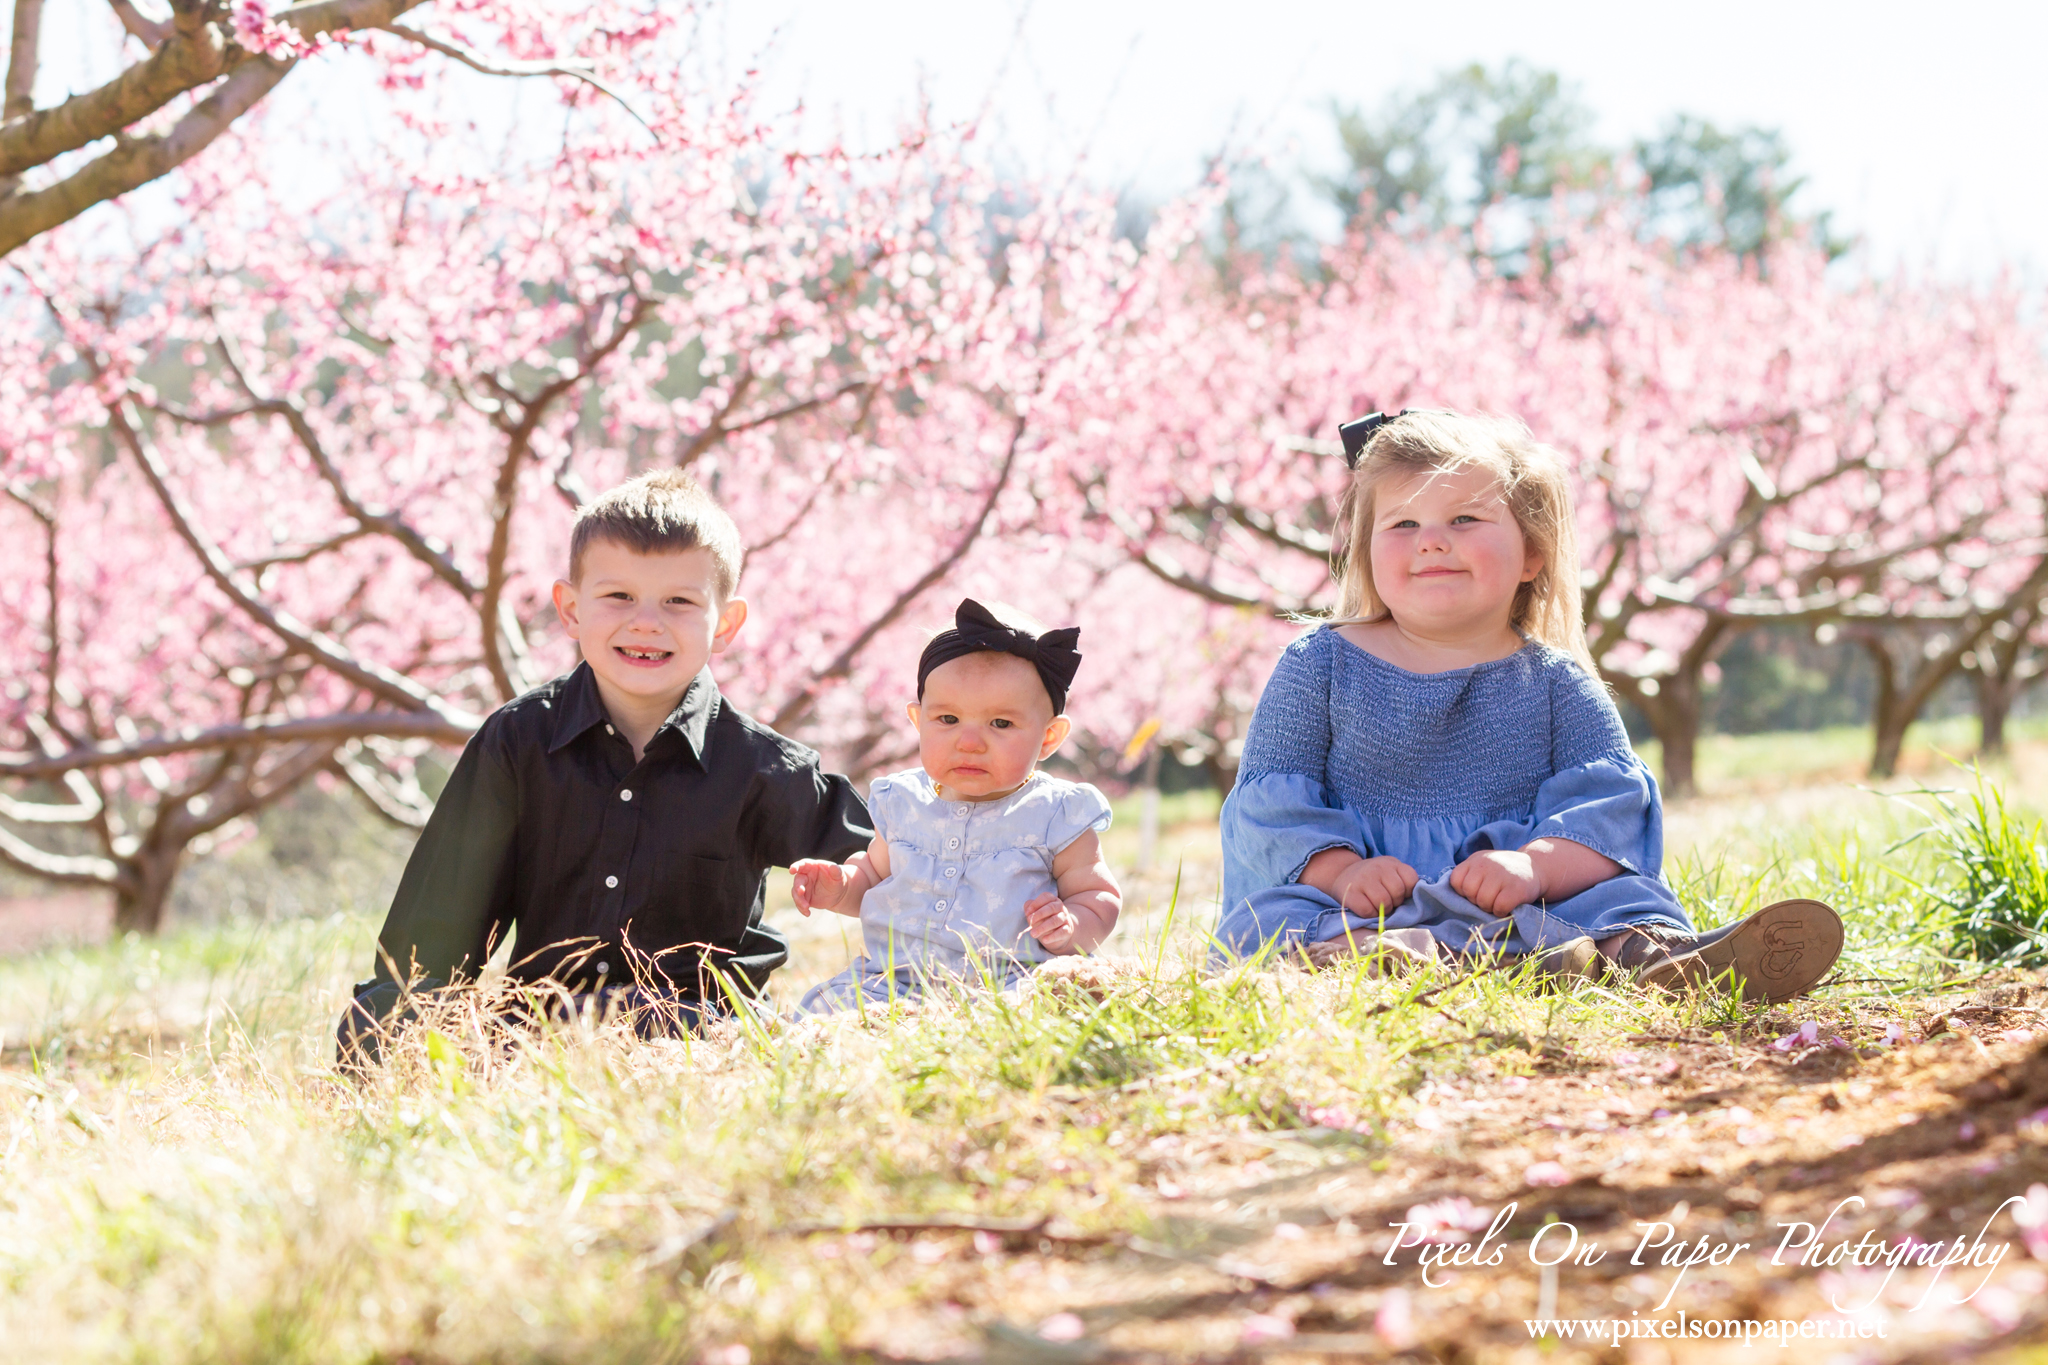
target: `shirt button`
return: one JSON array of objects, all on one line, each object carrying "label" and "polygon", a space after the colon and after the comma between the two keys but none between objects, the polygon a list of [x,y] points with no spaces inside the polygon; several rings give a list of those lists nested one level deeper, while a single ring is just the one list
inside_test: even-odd
[{"label": "shirt button", "polygon": [[607,876],[605,882],[607,888],[616,888],[618,885],[618,878],[615,876]]},{"label": "shirt button", "polygon": [[957,848],[961,842],[957,837],[948,839],[946,847],[950,848]]},{"label": "shirt button", "polygon": [[939,911],[944,911],[947,907],[947,902],[944,900],[939,900],[935,902],[935,909]]},{"label": "shirt button", "polygon": [[959,868],[950,866],[944,869],[944,875],[949,878],[956,878],[959,874]]},{"label": "shirt button", "polygon": [[633,794],[630,789],[621,789],[620,798],[622,801],[631,802]]},{"label": "shirt button", "polygon": [[615,730],[613,726],[608,723],[605,728],[608,735],[615,735]]},{"label": "shirt button", "polygon": [[965,804],[956,806],[955,811],[956,816],[965,817],[970,814],[970,808]]}]

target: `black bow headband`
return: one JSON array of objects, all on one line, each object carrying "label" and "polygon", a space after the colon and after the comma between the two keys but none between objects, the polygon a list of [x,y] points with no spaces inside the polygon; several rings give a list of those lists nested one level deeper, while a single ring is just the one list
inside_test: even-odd
[{"label": "black bow headband", "polygon": [[922,700],[928,675],[943,663],[977,652],[1005,652],[1024,659],[1035,667],[1053,705],[1055,716],[1064,713],[1067,696],[1082,657],[1076,650],[1079,627],[1050,630],[1041,635],[1001,622],[989,609],[973,599],[965,599],[958,605],[954,627],[939,633],[926,646],[920,658],[918,672],[918,697]]},{"label": "black bow headband", "polygon": [[1409,410],[1405,408],[1391,415],[1378,411],[1339,426],[1339,433],[1348,470],[1356,470],[1360,456],[1369,440],[1381,427],[1407,414]]}]

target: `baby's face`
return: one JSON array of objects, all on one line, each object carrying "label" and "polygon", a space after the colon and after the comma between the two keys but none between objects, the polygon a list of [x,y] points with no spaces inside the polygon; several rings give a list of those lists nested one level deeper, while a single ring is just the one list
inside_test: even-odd
[{"label": "baby's face", "polygon": [[1067,719],[1054,716],[1047,692],[1033,665],[1014,655],[989,651],[962,656],[939,666],[927,677],[922,701],[909,706],[909,716],[918,729],[922,768],[949,794],[970,799],[998,796],[1012,791],[1028,779],[1038,762],[1056,750],[1069,732]]},{"label": "baby's face", "polygon": [[1374,586],[1398,625],[1434,635],[1503,628],[1519,585],[1533,578],[1541,568],[1541,557],[1529,548],[1497,481],[1483,470],[1469,469],[1452,473],[1423,471],[1387,481],[1376,494],[1370,554]]}]

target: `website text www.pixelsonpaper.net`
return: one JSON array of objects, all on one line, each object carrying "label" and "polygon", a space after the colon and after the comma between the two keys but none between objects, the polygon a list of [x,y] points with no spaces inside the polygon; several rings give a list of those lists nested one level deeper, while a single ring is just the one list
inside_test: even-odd
[{"label": "website text www.pixelsonpaper.net", "polygon": [[1632,1340],[1712,1340],[1739,1344],[1745,1348],[1761,1346],[1782,1348],[1809,1341],[1835,1341],[1882,1338],[1886,1335],[1884,1323],[1844,1318],[1797,1321],[1777,1320],[1698,1318],[1681,1311],[1675,1318],[1524,1319],[1524,1324],[1533,1340],[1550,1338],[1605,1344],[1616,1348]]}]

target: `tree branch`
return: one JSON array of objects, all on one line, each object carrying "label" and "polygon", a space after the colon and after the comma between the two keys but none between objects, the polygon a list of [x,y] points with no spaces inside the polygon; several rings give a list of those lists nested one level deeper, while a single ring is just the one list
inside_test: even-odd
[{"label": "tree branch", "polygon": [[125,398],[108,406],[109,424],[139,466],[177,531],[218,587],[249,616],[283,641],[314,657],[341,676],[373,693],[397,704],[430,711],[454,727],[470,731],[481,721],[443,701],[410,679],[358,659],[341,644],[263,600],[239,576],[220,550],[199,532],[189,508],[170,486],[168,473],[131,403]]},{"label": "tree branch", "polygon": [[362,758],[363,745],[352,740],[334,753],[331,767],[346,779],[380,817],[401,828],[417,831],[423,829],[433,810],[433,803],[413,779],[399,780],[387,770]]},{"label": "tree branch", "polygon": [[59,883],[110,888],[118,888],[122,883],[120,866],[109,859],[87,856],[64,856],[38,848],[17,837],[4,827],[0,827],[0,861],[38,878]]},{"label": "tree branch", "polygon": [[[506,385],[495,385],[506,399],[520,403],[519,419],[507,428],[507,443],[491,500],[492,536],[486,559],[486,575],[478,604],[483,658],[503,701],[508,701],[526,690],[526,679],[514,677],[513,667],[524,653],[524,644],[514,636],[520,627],[504,598],[508,577],[507,563],[511,544],[511,524],[517,501],[518,478],[530,449],[533,434],[557,399],[588,379],[598,366],[629,339],[654,306],[650,300],[634,297],[629,310],[622,296],[612,334],[580,358],[575,372],[551,381],[530,398],[521,398]],[[506,643],[510,642],[514,658],[508,662]]]},{"label": "tree branch", "polygon": [[[179,26],[145,59],[127,68],[106,84],[44,110],[13,113],[15,70],[9,72],[10,116],[0,126],[0,174],[16,175],[128,128],[182,94],[216,79],[246,57],[220,25],[201,21]],[[23,5],[17,1],[15,34],[20,35]]]},{"label": "tree branch", "polygon": [[[282,79],[296,61],[245,51],[222,22],[211,21],[212,6],[181,6],[168,28],[137,28],[116,3],[125,25],[139,36],[162,35],[150,55],[104,85],[45,111],[29,111],[0,123],[0,188],[7,178],[108,137],[117,139],[112,149],[65,178],[39,191],[0,194],[0,255],[100,203],[154,180],[203,150]],[[274,21],[307,39],[342,30],[358,30],[385,25],[425,0],[321,0],[277,12]],[[165,132],[135,139],[124,135],[130,126],[225,74],[227,79]]]},{"label": "tree branch", "polygon": [[[0,128],[33,112],[33,91],[39,65],[40,22],[44,5],[42,0],[15,0],[9,64],[4,85],[4,103],[0,103]],[[9,174],[8,170],[0,170],[0,175]]]},{"label": "tree branch", "polygon": [[360,526],[395,539],[418,561],[471,602],[482,592],[455,564],[444,546],[428,539],[392,510],[372,511],[356,497],[309,421],[302,406],[293,400],[270,396],[250,373],[235,342],[215,323],[222,353],[237,383],[252,400],[249,408],[199,415],[186,415],[167,406],[161,409],[182,421],[212,427],[242,416],[257,413],[282,416],[342,507]]},{"label": "tree branch", "polygon": [[825,685],[847,676],[861,653],[876,636],[900,617],[925,591],[940,581],[963,559],[983,533],[1014,468],[1028,424],[1028,418],[1021,415],[1014,419],[1013,431],[1004,459],[974,521],[953,548],[891,602],[881,614],[867,624],[798,695],[779,709],[770,723],[776,730],[784,730],[802,719],[814,706]]},{"label": "tree branch", "polygon": [[244,63],[206,99],[185,114],[165,133],[119,140],[114,148],[63,180],[42,190],[16,193],[0,201],[0,256],[92,207],[158,178],[203,150],[282,79],[295,63],[261,56]]},{"label": "tree branch", "polygon": [[170,37],[174,29],[172,23],[150,19],[142,14],[130,0],[109,0],[109,4],[127,32],[141,41],[146,47],[154,49]]},{"label": "tree branch", "polygon": [[401,24],[385,23],[381,28],[418,45],[446,56],[484,75],[517,78],[547,76],[558,76],[581,81],[613,100],[660,142],[660,136],[630,102],[603,82],[585,62],[491,62],[458,45]]},{"label": "tree branch", "polygon": [[360,711],[312,717],[255,717],[211,728],[194,727],[134,740],[104,741],[44,754],[0,751],[0,777],[28,779],[60,777],[64,774],[124,765],[181,754],[224,750],[258,745],[316,741],[336,743],[372,737],[424,739],[447,745],[464,745],[476,729],[425,711]]}]

